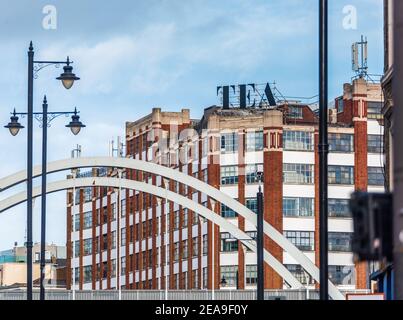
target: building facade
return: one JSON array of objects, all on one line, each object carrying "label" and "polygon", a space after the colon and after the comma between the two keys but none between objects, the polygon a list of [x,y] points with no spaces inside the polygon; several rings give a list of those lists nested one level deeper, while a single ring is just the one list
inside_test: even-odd
[{"label": "building facade", "polygon": [[[215,106],[205,110],[202,119],[192,121],[189,110],[168,113],[154,108],[151,114],[134,122],[126,122],[126,157],[162,164],[197,178],[217,188],[256,212],[257,208],[256,195],[258,188],[256,173],[263,172],[264,218],[319,266],[319,194],[318,119],[311,107],[297,102],[283,102],[272,108],[226,109]],[[112,188],[91,187],[68,192],[67,200],[68,288],[103,290],[119,288],[145,290],[168,289],[252,289],[256,287],[257,275],[256,254],[246,250],[239,241],[189,210],[146,193],[130,190],[119,191]],[[329,118],[329,277],[339,288],[348,290],[368,288],[368,265],[355,264],[351,250],[351,240],[353,229],[349,205],[350,194],[356,190],[384,192],[382,105],[381,84],[368,83],[363,79],[357,79],[345,85],[343,95],[336,99],[336,107]],[[232,210],[219,203],[215,204],[201,192],[154,175],[134,170],[125,170],[122,178],[142,181],[174,191],[212,209],[252,237],[256,238],[256,228]],[[294,259],[271,240],[266,237],[265,248],[280,261],[303,283],[314,288],[315,284]],[[265,270],[265,287],[269,289],[282,289],[288,286],[267,264]],[[82,176],[106,175],[115,177],[120,172],[101,168],[78,174]]]},{"label": "building facade", "polygon": [[[26,261],[27,251],[25,246],[19,246],[16,243],[13,249],[0,252],[0,289],[26,287],[27,266]],[[55,288],[59,287],[66,288],[66,247],[52,244],[47,244],[45,247],[45,260],[46,264],[45,269],[45,274],[46,286]],[[40,243],[35,243],[33,247],[33,276],[34,286],[39,287],[40,277]]]}]

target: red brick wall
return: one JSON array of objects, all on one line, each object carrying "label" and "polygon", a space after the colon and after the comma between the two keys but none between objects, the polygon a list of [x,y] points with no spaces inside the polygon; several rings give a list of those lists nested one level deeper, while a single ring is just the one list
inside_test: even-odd
[{"label": "red brick wall", "polygon": [[[366,192],[368,188],[368,167],[367,144],[368,137],[367,132],[367,121],[357,121],[354,123],[355,135],[355,142],[354,140],[355,148],[355,185],[356,191],[362,191]],[[367,263],[356,263],[356,285],[357,289],[368,289],[368,283],[367,278],[368,272]]]},{"label": "red brick wall", "polygon": [[[245,186],[246,182],[245,171],[245,159],[246,139],[246,135],[244,130],[240,130],[238,135],[239,139],[239,143],[238,144],[239,148],[238,153],[239,170],[238,193],[238,200],[241,204],[246,205],[245,194]],[[239,289],[245,289],[245,257],[242,243],[243,242],[239,241],[238,248],[238,275]],[[238,226],[240,230],[245,231],[245,218],[239,215],[238,220]]]},{"label": "red brick wall", "polygon": [[[265,128],[265,132],[269,131],[267,136],[265,133],[265,143],[266,149],[264,153],[264,219],[280,232],[283,233],[283,210],[282,206],[283,198],[283,175],[282,171],[283,165],[282,140],[282,133],[276,131],[272,132],[273,128]],[[283,285],[283,280],[272,268],[265,264],[265,288],[270,289],[282,289]],[[281,262],[283,261],[283,250],[273,241],[266,236],[265,237],[265,247],[275,258]],[[282,129],[275,128],[275,130],[280,130]]]}]

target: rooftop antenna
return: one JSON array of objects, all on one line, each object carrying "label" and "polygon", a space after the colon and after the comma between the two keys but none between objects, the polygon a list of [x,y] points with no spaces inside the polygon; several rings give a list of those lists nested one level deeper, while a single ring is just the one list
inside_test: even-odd
[{"label": "rooftop antenna", "polygon": [[81,157],[82,149],[81,145],[77,145],[76,148],[71,151],[71,158],[79,158]]},{"label": "rooftop antenna", "polygon": [[110,143],[110,156],[113,157],[114,157],[116,153],[116,157],[120,157],[120,158],[124,157],[124,145],[122,141],[121,143],[121,138],[119,135],[117,138],[117,145],[115,149],[115,142],[113,139]]},{"label": "rooftop antenna", "polygon": [[353,70],[359,78],[363,78],[367,76],[368,74],[368,42],[366,37],[362,36],[361,37],[361,41],[357,42],[352,45],[352,68]]}]

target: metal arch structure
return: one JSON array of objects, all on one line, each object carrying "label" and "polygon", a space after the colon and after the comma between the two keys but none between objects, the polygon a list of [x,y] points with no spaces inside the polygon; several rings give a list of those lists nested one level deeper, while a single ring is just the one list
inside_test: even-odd
[{"label": "metal arch structure", "polygon": [[[100,167],[119,168],[137,170],[154,174],[173,180],[186,185],[203,193],[228,207],[238,213],[255,226],[257,226],[257,218],[255,213],[234,199],[217,189],[193,177],[170,168],[153,163],[129,158],[93,157],[95,158],[76,158],[56,161],[48,164],[48,174],[78,168],[91,168]],[[264,221],[264,230],[265,234],[284,250],[290,254],[307,272],[313,279],[320,283],[320,273],[318,267],[303,253],[270,224]],[[0,191],[3,191],[27,180],[27,174],[25,170],[4,178],[0,180]],[[329,294],[332,299],[337,300],[345,300],[344,296],[329,279]],[[41,175],[41,166],[36,166],[33,171],[33,176],[37,177]]]},{"label": "metal arch structure", "polygon": [[[160,198],[165,198],[199,214],[220,227],[240,241],[248,248],[254,252],[257,252],[256,242],[253,239],[234,225],[215,213],[209,209],[194,201],[183,196],[156,186],[142,182],[131,180],[115,178],[108,178],[93,177],[89,178],[84,178],[64,180],[50,183],[47,186],[47,194],[75,188],[94,187],[109,187],[116,188],[120,187],[126,189],[134,190],[151,194]],[[264,251],[264,261],[270,266],[294,289],[300,289],[304,286],[291,274],[289,270],[266,250]],[[0,213],[5,211],[22,203],[27,200],[27,195],[25,191],[3,200],[0,204]],[[41,196],[41,187],[36,187],[33,192],[33,198]]]}]

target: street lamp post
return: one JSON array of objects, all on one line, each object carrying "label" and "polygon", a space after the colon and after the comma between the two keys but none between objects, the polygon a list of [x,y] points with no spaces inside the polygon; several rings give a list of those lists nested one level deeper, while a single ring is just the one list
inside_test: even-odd
[{"label": "street lamp post", "polygon": [[[47,173],[47,129],[53,120],[63,115],[68,116],[72,115],[72,120],[66,127],[70,128],[73,134],[76,135],[85,127],[79,120],[77,109],[72,112],[48,112],[48,105],[46,96],[45,95],[42,106],[42,112],[32,112],[32,116],[39,122],[42,129],[42,169],[41,204],[41,242],[40,265],[40,300],[45,300],[45,290],[44,286],[46,261],[45,259],[46,227],[46,195]],[[23,117],[28,115],[28,113],[18,113],[14,110],[11,117],[11,122],[4,127],[10,130],[11,135],[16,136],[23,127],[19,122],[19,116]],[[27,298],[29,299],[30,295],[27,290]],[[29,287],[29,283],[27,283],[27,288]],[[32,291],[31,293],[31,299],[32,297]]]},{"label": "street lamp post", "polygon": [[66,89],[70,89],[73,85],[75,81],[80,79],[72,72],[73,69],[68,57],[66,61],[34,61],[34,48],[31,40],[28,53],[28,90],[27,113],[27,192],[27,239],[26,243],[27,251],[27,300],[32,300],[32,290],[33,286],[32,277],[32,258],[33,236],[32,224],[33,210],[33,120],[34,116],[33,109],[33,93],[34,79],[36,78],[39,71],[51,65],[65,65],[64,72],[56,80],[61,80],[63,85]]},{"label": "street lamp post", "polygon": [[[168,212],[169,208],[168,199],[169,179],[163,178],[165,191],[164,212],[165,217],[164,232],[164,238],[165,258],[165,265],[164,269],[165,281],[165,300],[168,300],[168,284],[169,286],[168,279],[168,230],[167,226],[168,222]],[[171,275],[171,271],[170,269],[170,273]]]},{"label": "street lamp post", "polygon": [[[215,248],[215,224],[214,222],[210,222],[212,223],[212,279],[211,277],[212,283],[212,300],[215,300],[215,271],[216,273],[215,266],[215,253],[216,255]],[[210,200],[211,207],[213,212],[216,212],[216,206],[217,202],[215,200],[211,199]]]},{"label": "street lamp post", "polygon": [[319,111],[319,144],[318,148],[319,156],[319,188],[320,202],[319,206],[320,216],[319,222],[320,228],[320,245],[320,296],[321,300],[329,300],[328,291],[328,155],[329,151],[328,138],[328,0],[319,0],[319,70],[320,68],[319,81],[320,102]]},{"label": "street lamp post", "polygon": [[263,197],[262,188],[261,184],[263,179],[263,172],[257,172],[257,179],[259,183],[259,190],[257,194],[257,300],[264,300],[264,224],[263,201]]}]

